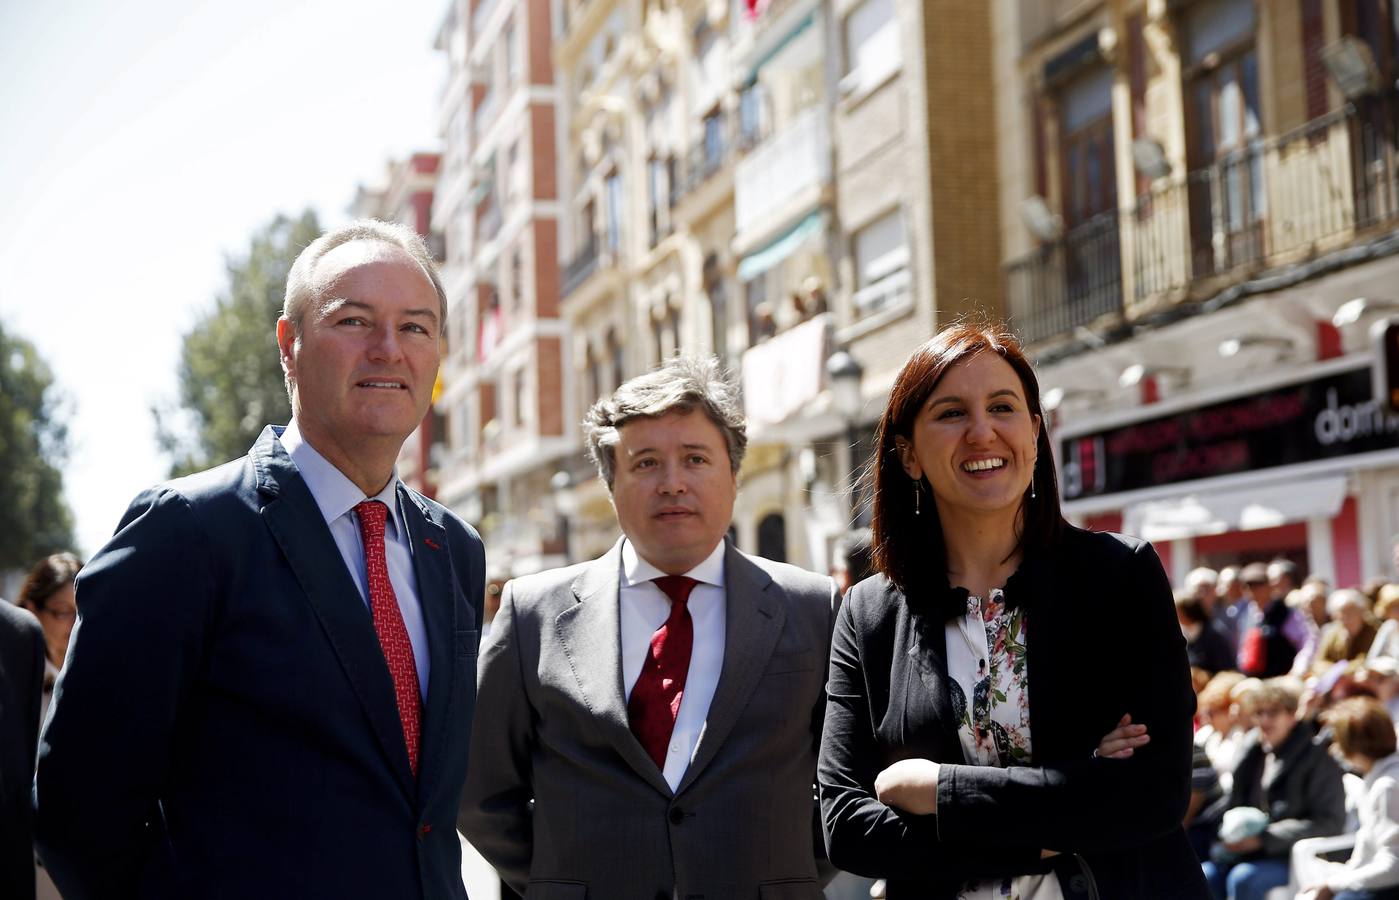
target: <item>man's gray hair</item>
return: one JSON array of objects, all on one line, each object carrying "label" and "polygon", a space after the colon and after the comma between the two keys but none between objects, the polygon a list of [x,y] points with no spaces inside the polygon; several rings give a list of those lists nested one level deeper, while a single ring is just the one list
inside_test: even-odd
[{"label": "man's gray hair", "polygon": [[676,356],[655,370],[628,380],[609,397],[599,400],[586,414],[583,424],[588,450],[601,478],[611,491],[615,477],[615,451],[619,438],[618,429],[633,419],[659,417],[672,412],[701,411],[719,430],[725,439],[732,473],[737,475],[747,447],[746,424],[737,388],[723,370],[717,358]]},{"label": "man's gray hair", "polygon": [[305,313],[315,297],[314,271],[319,259],[338,246],[358,240],[378,241],[401,249],[419,263],[435,290],[440,304],[439,333],[445,332],[447,313],[447,299],[435,262],[423,239],[407,225],[373,219],[360,219],[326,232],[310,244],[298,255],[288,274],[282,315],[291,322],[297,335],[301,334]]}]

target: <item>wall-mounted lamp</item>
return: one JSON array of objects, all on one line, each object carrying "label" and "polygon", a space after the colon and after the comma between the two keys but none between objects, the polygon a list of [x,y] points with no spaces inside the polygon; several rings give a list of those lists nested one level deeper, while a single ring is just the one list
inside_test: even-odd
[{"label": "wall-mounted lamp", "polygon": [[1350,300],[1340,306],[1332,317],[1332,324],[1339,328],[1354,324],[1363,318],[1374,313],[1399,311],[1399,301],[1381,298],[1368,298],[1363,297]]},{"label": "wall-mounted lamp", "polygon": [[1136,387],[1142,384],[1145,380],[1163,377],[1169,378],[1183,384],[1189,380],[1190,370],[1185,367],[1158,365],[1150,365],[1138,363],[1129,366],[1123,370],[1119,377],[1119,385],[1124,388]]},{"label": "wall-mounted lamp", "polygon": [[1354,35],[1345,35],[1335,42],[1323,48],[1320,53],[1323,64],[1328,74],[1349,101],[1377,92],[1380,85],[1379,73],[1367,44]]},{"label": "wall-mounted lamp", "polygon": [[1104,391],[1092,389],[1054,387],[1046,390],[1041,397],[1041,406],[1045,412],[1054,412],[1067,402],[1078,400],[1083,401],[1101,399],[1104,395]]},{"label": "wall-mounted lamp", "polygon": [[1295,343],[1291,340],[1283,337],[1269,336],[1243,336],[1223,340],[1219,344],[1217,350],[1221,357],[1230,358],[1238,356],[1245,348],[1258,347],[1272,347],[1278,351],[1277,355],[1280,359],[1290,354],[1295,348]]},{"label": "wall-mounted lamp", "polygon": [[1170,174],[1171,168],[1161,144],[1157,141],[1148,137],[1134,139],[1131,145],[1131,150],[1134,166],[1140,174],[1152,180],[1160,179]]},{"label": "wall-mounted lamp", "polygon": [[1044,198],[1037,194],[1022,201],[1020,211],[1022,220],[1033,236],[1042,243],[1056,240],[1062,235],[1063,229],[1062,217],[1052,212]]}]

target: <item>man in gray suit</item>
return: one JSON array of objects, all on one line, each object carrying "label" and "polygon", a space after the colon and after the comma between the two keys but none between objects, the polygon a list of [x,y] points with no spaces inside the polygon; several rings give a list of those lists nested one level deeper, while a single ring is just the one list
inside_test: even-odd
[{"label": "man in gray suit", "polygon": [[811,900],[821,897],[812,827],[812,786],[822,718],[835,586],[830,578],[743,554],[726,539],[747,437],[735,390],[719,373],[717,361],[677,358],[658,370],[631,380],[590,410],[584,424],[591,454],[608,489],[624,536],[605,556],[590,562],[509,582],[481,658],[479,700],[460,826],[469,840],[527,900],[738,900]]}]

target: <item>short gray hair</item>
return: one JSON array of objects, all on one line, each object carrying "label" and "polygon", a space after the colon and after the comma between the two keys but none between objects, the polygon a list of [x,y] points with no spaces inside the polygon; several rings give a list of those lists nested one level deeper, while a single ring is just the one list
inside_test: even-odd
[{"label": "short gray hair", "polygon": [[314,271],[319,259],[336,247],[358,240],[371,240],[385,243],[403,250],[421,266],[436,292],[440,304],[439,331],[445,331],[447,315],[447,298],[434,260],[422,238],[407,225],[367,218],[357,220],[326,232],[310,244],[298,255],[288,274],[282,315],[291,322],[299,336],[307,309],[315,296]]},{"label": "short gray hair", "polygon": [[724,435],[732,473],[737,475],[747,447],[746,424],[737,388],[722,368],[717,358],[676,356],[651,372],[633,378],[619,386],[612,395],[599,401],[590,408],[582,422],[589,454],[597,468],[599,476],[611,491],[615,477],[615,449],[619,439],[618,429],[634,419],[659,417],[672,412],[701,411]]},{"label": "short gray hair", "polygon": [[[447,319],[447,297],[435,262],[422,237],[406,225],[364,217],[326,232],[301,251],[288,272],[282,316],[289,320],[297,337],[301,337],[306,311],[316,296],[314,277],[316,265],[323,256],[337,247],[358,240],[378,241],[401,249],[416,261],[430,281],[439,301],[439,334],[445,334]],[[293,381],[284,364],[284,381],[289,400],[294,405]]]}]

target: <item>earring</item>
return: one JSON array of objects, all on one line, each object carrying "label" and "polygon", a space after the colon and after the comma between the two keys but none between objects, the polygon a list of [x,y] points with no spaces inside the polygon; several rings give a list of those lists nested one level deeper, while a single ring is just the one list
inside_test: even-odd
[{"label": "earring", "polygon": [[1037,460],[1032,466],[1032,476],[1030,486],[1029,497],[1033,501],[1036,497],[1035,477],[1037,474]]},{"label": "earring", "polygon": [[914,508],[915,516],[921,515],[920,505],[921,493],[920,485],[918,481],[914,481],[913,485],[914,489],[914,500],[915,498]]}]

